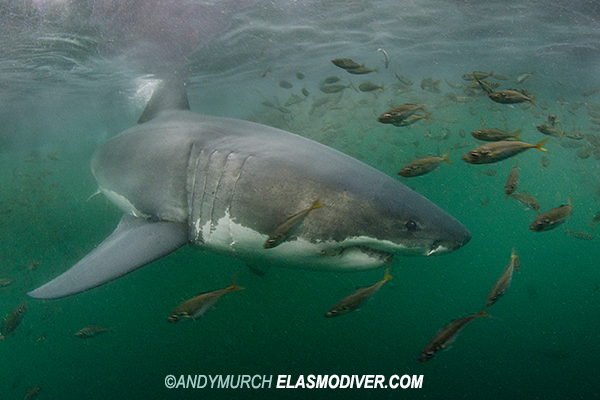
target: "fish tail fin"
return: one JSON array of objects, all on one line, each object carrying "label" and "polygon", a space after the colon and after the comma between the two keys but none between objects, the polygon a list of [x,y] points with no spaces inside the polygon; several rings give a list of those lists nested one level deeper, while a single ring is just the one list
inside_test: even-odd
[{"label": "fish tail fin", "polygon": [[518,129],[513,135],[514,139],[518,141],[522,140],[521,139],[521,137],[522,129]]},{"label": "fish tail fin", "polygon": [[520,263],[515,261],[518,260],[518,255],[515,247],[512,248],[511,257],[511,263],[513,263],[515,272],[518,272],[520,267]]},{"label": "fish tail fin", "polygon": [[240,286],[237,283],[237,273],[234,273],[233,279],[232,280],[226,289],[227,291],[241,290],[245,288]]},{"label": "fish tail fin", "polygon": [[384,82],[382,82],[382,84],[380,88],[381,88],[382,92],[386,91],[385,90]]},{"label": "fish tail fin", "polygon": [[424,116],[423,115],[423,119],[425,119],[429,121],[432,121],[431,116],[432,113],[430,112],[428,113]]},{"label": "fish tail fin", "polygon": [[543,147],[545,145],[549,138],[546,138],[537,143],[532,147],[534,147],[538,149],[547,153],[549,153],[549,151]]},{"label": "fish tail fin", "polygon": [[485,306],[484,308],[477,313],[478,316],[483,317],[492,318],[488,313],[487,315],[486,308]]},{"label": "fish tail fin", "polygon": [[310,209],[310,211],[323,207],[323,204],[319,203],[320,198],[317,198],[313,203]]},{"label": "fish tail fin", "polygon": [[389,268],[386,268],[384,275],[384,281],[388,281],[388,280],[392,279],[392,277],[389,273]]},{"label": "fish tail fin", "polygon": [[353,84],[349,78],[349,84],[348,86],[357,92],[359,92],[359,91]]},{"label": "fish tail fin", "polygon": [[481,127],[484,128],[485,126],[485,121],[483,116],[480,118],[481,122]]},{"label": "fish tail fin", "polygon": [[474,78],[471,82],[471,83],[475,83],[480,81],[477,76],[476,72],[474,70],[473,74]]},{"label": "fish tail fin", "polygon": [[444,161],[451,165],[452,165],[452,163],[450,159],[449,160],[449,155],[451,150],[447,150],[441,157],[443,160]]},{"label": "fish tail fin", "polygon": [[515,247],[513,247],[511,253],[511,259],[514,259],[518,257],[518,255]]}]

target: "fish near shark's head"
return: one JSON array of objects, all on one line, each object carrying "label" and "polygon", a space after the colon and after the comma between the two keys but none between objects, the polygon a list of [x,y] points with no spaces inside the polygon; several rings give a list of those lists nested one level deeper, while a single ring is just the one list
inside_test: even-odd
[{"label": "fish near shark's head", "polygon": [[390,179],[380,183],[378,189],[374,190],[361,201],[364,205],[358,208],[360,214],[353,217],[364,222],[370,221],[369,227],[361,228],[370,231],[364,236],[373,237],[378,240],[368,245],[376,250],[402,255],[427,256],[445,254],[460,248],[470,241],[472,235],[460,222],[436,205],[418,193],[394,180]]},{"label": "fish near shark's head", "polygon": [[[263,234],[273,232],[290,215],[308,209],[317,198],[323,206],[310,212],[287,240],[273,249],[266,250],[265,254],[279,254],[283,260],[290,260],[311,267],[331,269],[358,269],[377,268],[392,261],[394,256],[421,256],[440,255],[459,249],[471,239],[470,233],[460,222],[426,198],[389,176],[338,152],[330,151],[325,155],[319,153],[319,148],[315,146],[309,151],[303,150],[309,146],[298,144],[294,153],[286,153],[285,159],[272,160],[273,156],[266,155],[249,159],[245,165],[256,171],[273,171],[272,165],[279,165],[278,173],[265,178],[261,173],[242,175],[235,188],[247,193],[258,190],[260,202],[246,201],[235,202],[231,208],[233,218],[238,222]],[[259,208],[264,208],[266,217],[249,219],[248,215]],[[269,189],[261,192],[262,187]]]}]

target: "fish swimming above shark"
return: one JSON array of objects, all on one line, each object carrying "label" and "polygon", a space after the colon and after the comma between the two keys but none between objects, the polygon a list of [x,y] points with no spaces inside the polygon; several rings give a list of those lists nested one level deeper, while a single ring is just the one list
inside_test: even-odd
[{"label": "fish swimming above shark", "polygon": [[[460,248],[470,240],[471,234],[461,223],[427,199],[389,176],[349,156],[312,140],[278,129],[247,121],[203,115],[191,112],[183,79],[165,79],[155,90],[137,125],[115,136],[95,151],[90,167],[101,192],[125,213],[115,231],[91,252],[60,276],[29,293],[31,297],[44,299],[65,297],[106,283],[163,257],[183,246],[190,244],[248,262],[300,268],[339,271],[378,268],[391,260],[394,255],[440,255]],[[265,240],[291,215],[311,207],[316,198],[324,206],[321,210],[309,213],[285,240],[275,248],[264,249]]]}]

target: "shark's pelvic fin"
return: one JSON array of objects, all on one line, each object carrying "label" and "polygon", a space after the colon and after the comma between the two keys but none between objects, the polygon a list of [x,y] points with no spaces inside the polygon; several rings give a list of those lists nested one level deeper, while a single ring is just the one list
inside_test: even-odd
[{"label": "shark's pelvic fin", "polygon": [[124,275],[172,252],[186,244],[188,240],[188,230],[184,224],[169,222],[151,222],[125,213],[114,232],[96,248],[66,272],[42,286],[28,293],[31,297],[44,299],[59,298],[78,293],[103,284]]}]

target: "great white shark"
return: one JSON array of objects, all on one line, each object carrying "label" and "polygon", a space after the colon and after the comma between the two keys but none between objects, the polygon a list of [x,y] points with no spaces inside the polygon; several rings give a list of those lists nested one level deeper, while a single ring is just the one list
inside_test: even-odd
[{"label": "great white shark", "polygon": [[[276,128],[241,120],[202,115],[190,110],[184,83],[180,80],[165,80],[154,92],[137,125],[119,134],[97,149],[90,165],[100,191],[125,213],[114,232],[97,247],[63,274],[29,293],[31,297],[46,299],[68,296],[106,283],[162,257],[187,244],[194,244],[208,250],[238,257],[250,264],[277,265],[310,269],[361,270],[379,267],[391,261],[394,255],[440,255],[460,248],[470,240],[471,234],[460,222],[427,199],[391,177],[347,155],[314,141]],[[308,208],[318,199],[323,206],[310,212],[283,243],[274,248],[263,248],[267,237],[291,216]]]}]

